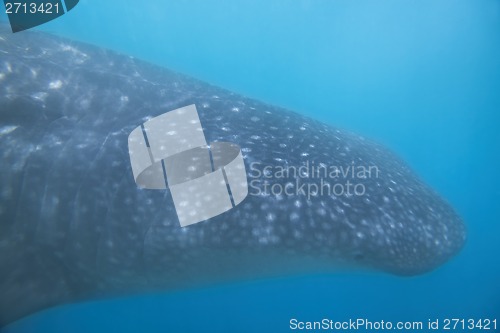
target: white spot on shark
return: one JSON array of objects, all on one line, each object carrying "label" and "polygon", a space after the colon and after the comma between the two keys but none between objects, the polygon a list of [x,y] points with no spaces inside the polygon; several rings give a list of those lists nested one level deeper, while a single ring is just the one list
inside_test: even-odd
[{"label": "white spot on shark", "polygon": [[19,126],[15,126],[9,125],[11,126],[6,126],[0,127],[0,137],[11,133],[15,131]]},{"label": "white spot on shark", "polygon": [[59,89],[63,86],[63,82],[60,80],[54,80],[56,81],[51,81],[49,84],[49,89],[53,89],[55,90]]}]

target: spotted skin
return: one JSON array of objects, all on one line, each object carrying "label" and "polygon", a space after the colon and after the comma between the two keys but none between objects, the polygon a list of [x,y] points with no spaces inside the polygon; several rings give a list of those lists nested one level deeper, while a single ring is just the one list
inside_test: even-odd
[{"label": "spotted skin", "polygon": [[[444,263],[459,251],[464,244],[466,232],[463,223],[452,207],[417,177],[404,162],[387,149],[360,136],[332,127],[298,114],[239,95],[136,59],[92,46],[36,32],[11,33],[3,26],[0,30],[0,156],[0,324],[4,325],[29,314],[58,304],[139,292],[170,289],[230,280],[308,272],[327,272],[342,267],[379,270],[399,275],[413,275],[427,272]],[[150,118],[189,104],[196,104],[207,142],[222,141],[237,143],[242,150],[250,184],[248,197],[237,207],[212,219],[184,228],[180,227],[169,190],[140,190],[134,182],[128,154],[127,137],[132,130]],[[364,195],[326,194],[309,195],[265,192],[271,185],[276,189],[294,188],[294,182],[313,183],[322,181],[306,173],[284,177],[275,176],[280,169],[308,165],[338,167],[360,166],[377,168],[377,177],[362,178],[348,174],[339,178],[326,177],[332,186],[350,181],[364,184]]]}]

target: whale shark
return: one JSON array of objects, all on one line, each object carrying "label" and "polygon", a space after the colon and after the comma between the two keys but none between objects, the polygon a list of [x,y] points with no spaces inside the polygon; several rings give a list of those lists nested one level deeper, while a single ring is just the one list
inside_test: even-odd
[{"label": "whale shark", "polygon": [[[188,288],[199,285],[275,276],[345,270],[374,271],[402,276],[412,276],[432,271],[460,252],[466,240],[466,229],[463,221],[451,205],[421,179],[405,162],[389,149],[360,135],[325,124],[300,114],[246,97],[135,58],[95,46],[35,31],[12,34],[6,25],[0,31],[0,320],[2,326],[41,310],[64,304],[139,293]],[[248,182],[248,194],[239,205],[223,213],[192,225],[181,228],[169,188],[151,189],[138,187],[134,179],[128,147],[128,137],[135,128],[156,117],[188,105],[196,105],[206,142],[229,142],[240,146]]]}]

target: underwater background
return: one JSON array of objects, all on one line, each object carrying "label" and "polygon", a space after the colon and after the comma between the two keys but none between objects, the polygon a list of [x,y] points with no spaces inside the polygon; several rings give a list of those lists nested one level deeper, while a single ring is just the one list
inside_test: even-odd
[{"label": "underwater background", "polygon": [[[307,322],[327,318],[340,321],[361,318],[377,321],[424,321],[441,318],[494,319],[500,319],[500,0],[238,0],[157,0],[145,1],[115,0],[99,1],[81,0],[77,7],[63,16],[36,29],[97,45],[131,55],[262,101],[285,107],[332,125],[351,130],[384,144],[402,156],[421,177],[451,203],[465,221],[468,231],[468,240],[463,250],[449,262],[428,274],[412,277],[400,277],[379,273],[339,271],[335,274],[297,276],[240,282],[203,288],[68,305],[38,313],[4,328],[5,332],[288,332],[291,317]],[[3,11],[0,21],[8,20]]]}]

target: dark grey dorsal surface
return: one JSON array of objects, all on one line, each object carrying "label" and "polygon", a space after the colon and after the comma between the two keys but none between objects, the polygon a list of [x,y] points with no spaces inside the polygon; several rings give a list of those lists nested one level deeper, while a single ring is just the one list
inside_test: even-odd
[{"label": "dark grey dorsal surface", "polygon": [[[383,147],[354,134],[339,130],[298,114],[253,100],[144,62],[96,47],[36,32],[13,34],[3,26],[0,35],[0,321],[4,324],[44,308],[64,303],[136,292],[186,287],[202,283],[298,272],[330,271],[342,266],[376,269],[400,275],[415,275],[434,269],[459,251],[465,240],[465,228],[460,218],[444,200],[420,180],[403,161]],[[207,142],[224,141],[237,143],[243,152],[250,188],[248,197],[236,208],[204,222],[181,228],[168,190],[145,190],[137,188],[132,175],[127,145],[128,133],[150,118],[189,104],[196,104]],[[380,172],[377,177],[361,179],[366,190],[363,195],[319,195],[258,193],[267,185],[293,186],[295,179],[272,177],[278,167],[300,167],[308,164],[332,166],[376,166]],[[301,182],[317,181],[306,177]]]}]

